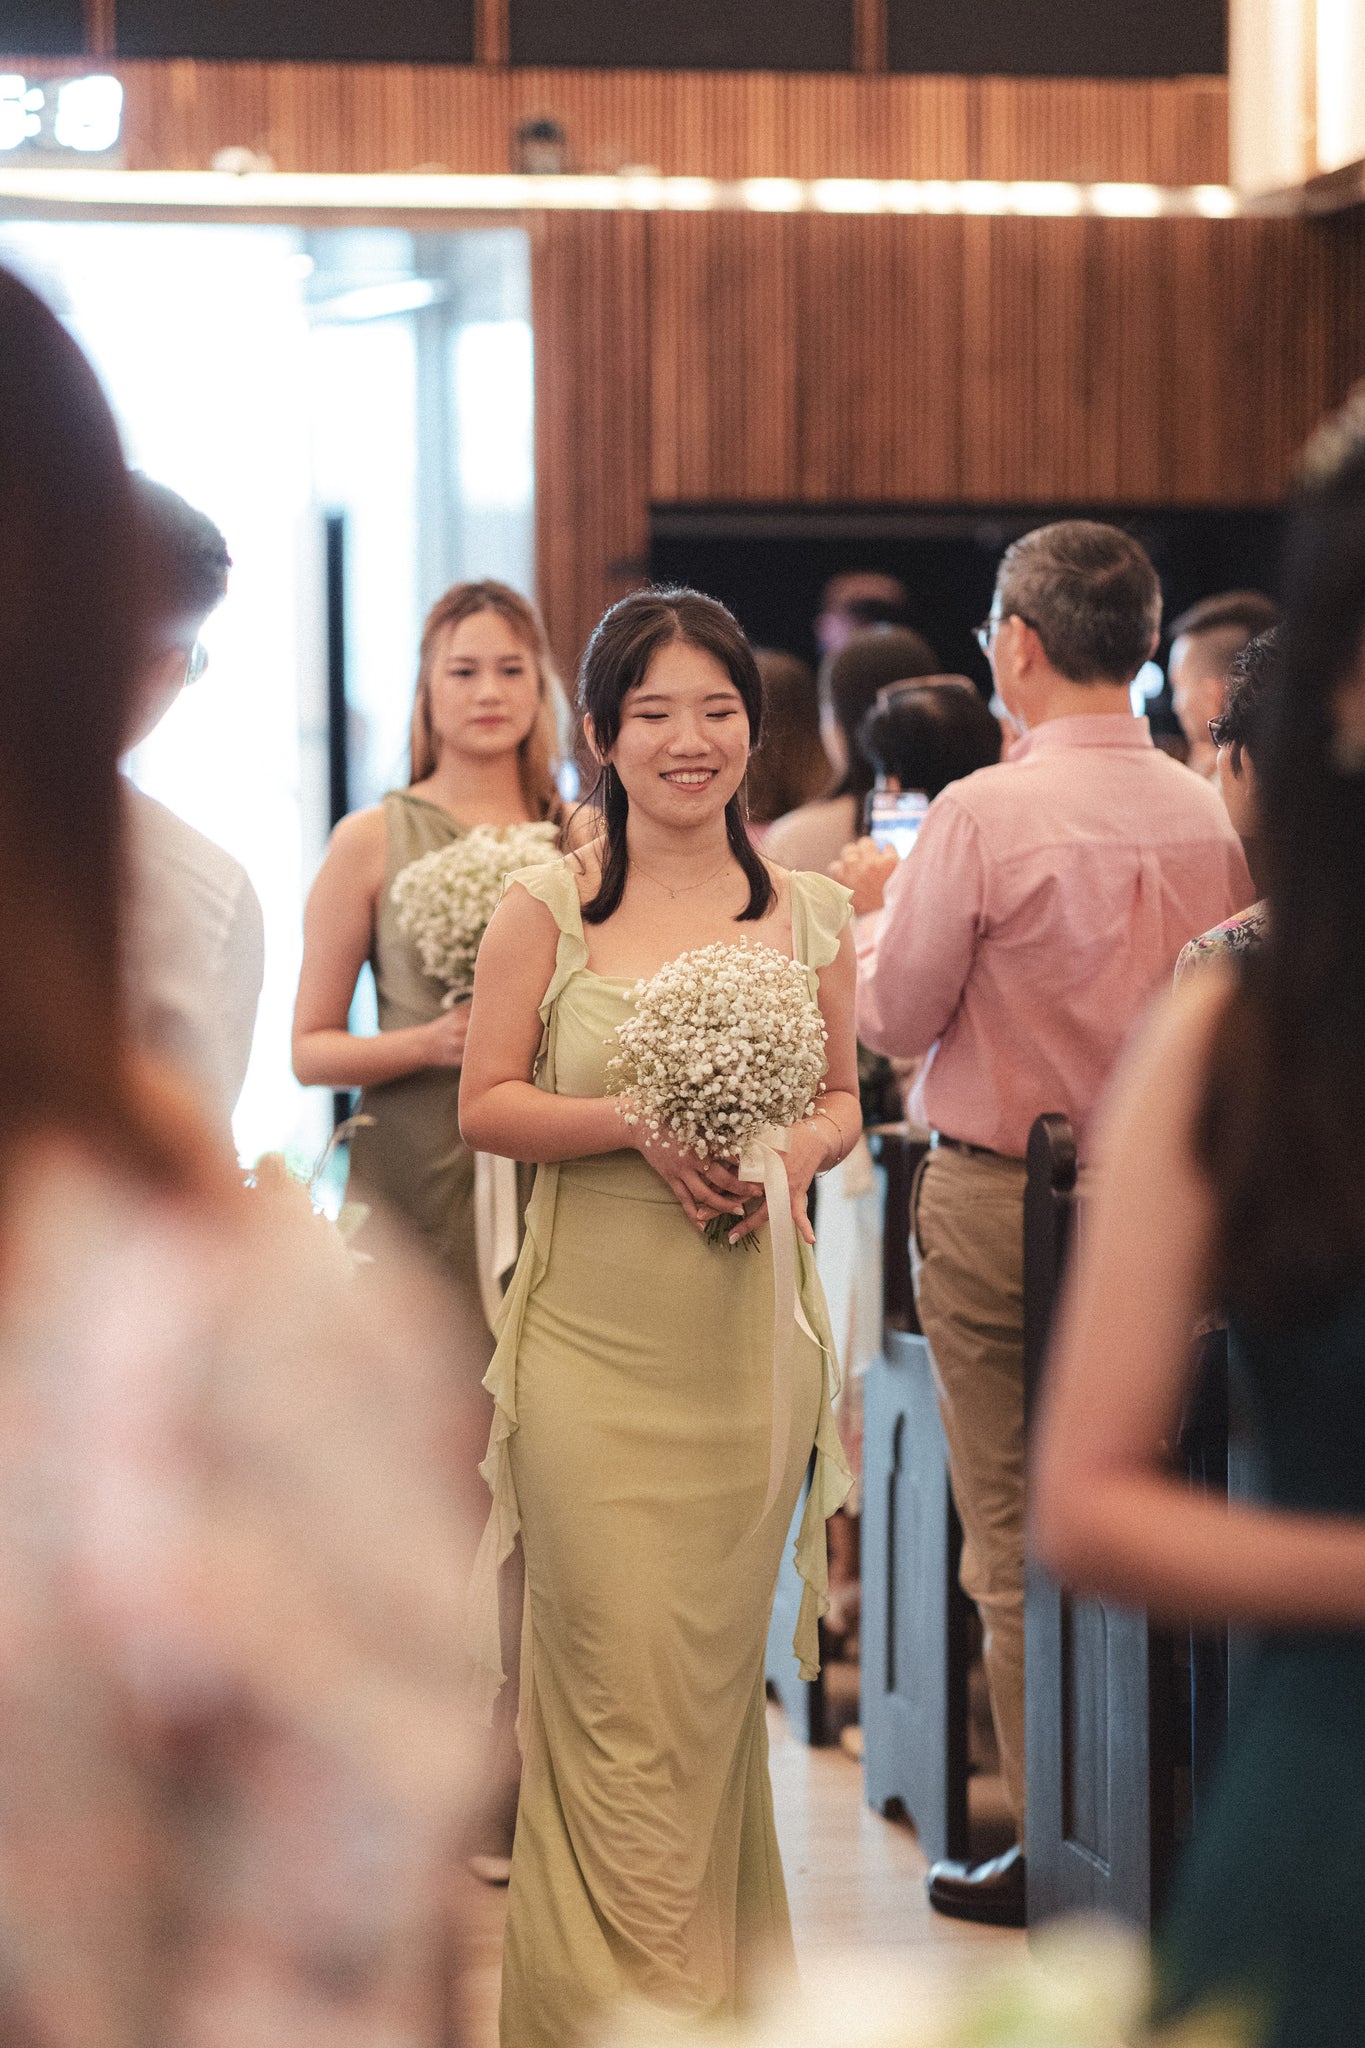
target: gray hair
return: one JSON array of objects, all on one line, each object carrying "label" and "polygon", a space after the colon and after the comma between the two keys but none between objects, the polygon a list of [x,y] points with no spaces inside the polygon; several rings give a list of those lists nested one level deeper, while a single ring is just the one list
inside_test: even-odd
[{"label": "gray hair", "polygon": [[996,586],[1002,616],[1016,615],[1034,628],[1053,667],[1072,681],[1130,682],[1150,655],[1160,625],[1162,600],[1156,571],[1141,543],[1111,525],[1085,520],[1068,520],[1036,529],[1012,544],[1001,559]]}]

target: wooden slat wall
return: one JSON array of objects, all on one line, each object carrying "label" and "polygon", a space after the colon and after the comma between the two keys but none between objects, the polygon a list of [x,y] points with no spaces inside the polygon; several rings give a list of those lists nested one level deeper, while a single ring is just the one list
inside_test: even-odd
[{"label": "wooden slat wall", "polygon": [[[1224,181],[1227,171],[1227,86],[1222,78],[1143,81],[523,70],[405,66],[211,63],[187,61],[114,63],[127,91],[127,158],[130,168],[204,168],[223,147],[244,146],[269,155],[280,170],[371,171],[439,167],[466,172],[507,171],[512,131],[523,118],[551,114],[566,125],[577,168],[599,172],[645,163],[665,173],[735,178],[753,175],[1113,179],[1175,184]],[[49,59],[31,61],[44,74],[59,68]]]},{"label": "wooden slat wall", "polygon": [[[558,658],[570,670],[600,609],[642,573],[651,501],[1268,503],[1280,494],[1302,436],[1365,367],[1365,232],[1358,222],[1251,219],[1238,222],[636,215],[550,217],[534,225],[540,589]],[[128,91],[129,163],[143,167],[198,167],[230,143],[267,151],[282,170],[505,169],[515,121],[548,112],[564,120],[583,169],[647,162],[668,173],[1123,178],[1168,182],[1220,181],[1225,174],[1226,86],[1216,79],[1148,83],[857,76],[832,78],[202,64],[119,64]]]},{"label": "wooden slat wall", "polygon": [[[1305,434],[1365,368],[1365,225],[1292,219],[1138,221],[710,215],[605,222],[546,221],[537,260],[542,591],[560,659],[571,666],[602,603],[625,587],[631,554],[644,552],[649,503],[1036,503],[1267,504],[1281,497]],[[629,253],[602,269],[601,249],[612,235],[635,234]],[[601,360],[598,407],[586,414],[593,359]],[[621,295],[609,306],[597,296],[614,278]]]},{"label": "wooden slat wall", "polygon": [[560,670],[570,686],[581,650],[603,609],[643,579],[647,564],[649,501],[649,343],[646,220],[632,213],[555,216],[533,243],[533,312],[535,331],[536,401],[537,591]]},{"label": "wooden slat wall", "polygon": [[661,501],[1125,500],[1150,503],[1267,502],[1280,495],[1294,449],[1335,394],[1332,241],[1322,229],[1297,220],[1166,221],[709,216],[651,222],[652,497]]}]

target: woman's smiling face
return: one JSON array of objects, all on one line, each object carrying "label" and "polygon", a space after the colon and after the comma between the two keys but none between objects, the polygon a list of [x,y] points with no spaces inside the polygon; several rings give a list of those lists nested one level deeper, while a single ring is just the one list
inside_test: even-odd
[{"label": "woman's smiling face", "polygon": [[622,705],[620,730],[607,758],[620,777],[632,806],[660,823],[682,829],[719,816],[744,779],[750,750],[750,728],[743,699],[723,664],[710,653],[677,639],[657,649],[640,683],[627,693]]}]

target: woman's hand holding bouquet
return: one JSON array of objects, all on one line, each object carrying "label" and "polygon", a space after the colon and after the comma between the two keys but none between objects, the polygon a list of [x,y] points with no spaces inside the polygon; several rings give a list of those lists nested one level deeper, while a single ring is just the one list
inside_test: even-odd
[{"label": "woman's hand holding bouquet", "polygon": [[621,1049],[613,1063],[630,1140],[670,1185],[689,1217],[715,1243],[748,1243],[767,1217],[762,1151],[784,1155],[793,1221],[806,1242],[812,1241],[804,1201],[811,1179],[829,1157],[830,1131],[813,1127],[825,1063],[825,1029],[806,967],[767,945],[712,945],[676,958],[636,991],[635,1013],[617,1030]]},{"label": "woman's hand holding bouquet", "polygon": [[736,1176],[720,1160],[702,1161],[635,1116],[628,1099],[621,1105],[627,1124],[627,1140],[667,1184],[698,1231],[705,1231],[723,1215],[736,1222],[745,1214],[745,1196],[752,1197],[752,1187],[741,1192]]},{"label": "woman's hand holding bouquet", "polygon": [[472,1003],[468,998],[461,998],[451,1007],[442,1009],[427,1025],[419,1027],[425,1034],[426,1065],[433,1068],[460,1068],[463,1062]]},{"label": "woman's hand holding bouquet", "polygon": [[[793,1223],[797,1233],[808,1245],[815,1242],[808,1207],[809,1189],[814,1177],[832,1164],[839,1134],[832,1120],[813,1112],[790,1130],[784,1157]],[[721,1162],[712,1166],[710,1178],[720,1202],[728,1195],[736,1198],[725,1213],[738,1213],[740,1220],[727,1234],[727,1241],[735,1245],[747,1239],[768,1220],[767,1202],[761,1183],[741,1180],[734,1168]]]}]

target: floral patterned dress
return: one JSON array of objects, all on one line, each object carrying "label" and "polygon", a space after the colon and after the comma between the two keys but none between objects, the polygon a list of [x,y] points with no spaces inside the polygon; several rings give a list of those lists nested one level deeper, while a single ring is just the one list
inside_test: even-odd
[{"label": "floral patterned dress", "polygon": [[1268,908],[1264,901],[1259,901],[1247,909],[1187,943],[1179,955],[1175,971],[1176,986],[1188,974],[1219,960],[1233,958],[1259,947],[1264,941],[1268,927]]}]

